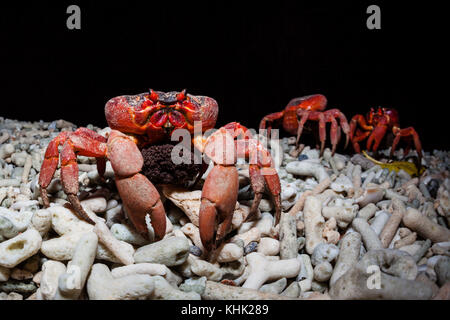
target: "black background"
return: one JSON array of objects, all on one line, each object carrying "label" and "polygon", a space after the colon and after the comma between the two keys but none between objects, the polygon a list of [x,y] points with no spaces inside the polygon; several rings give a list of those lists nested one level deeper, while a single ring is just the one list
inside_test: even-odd
[{"label": "black background", "polygon": [[[65,119],[80,125],[93,124],[102,127],[107,126],[102,109],[107,100],[117,95],[141,93],[151,88],[163,91],[187,89],[189,93],[214,97],[220,105],[218,126],[236,120],[256,129],[262,116],[282,109],[291,98],[316,93],[324,93],[328,98],[329,106],[341,109],[349,120],[356,113],[365,114],[370,107],[384,106],[399,109],[401,127],[415,126],[426,150],[433,148],[448,149],[447,134],[446,91],[439,91],[434,85],[436,73],[440,72],[441,64],[438,58],[446,38],[436,39],[437,30],[434,24],[442,8],[430,3],[367,1],[274,1],[254,2],[232,1],[184,2],[154,1],[124,2],[72,1],[1,4],[1,39],[0,62],[2,82],[1,116],[23,120],[46,120]],[[81,30],[67,30],[66,25],[66,7],[75,3],[81,7]],[[381,7],[381,30],[368,30],[366,9],[372,3]]]}]

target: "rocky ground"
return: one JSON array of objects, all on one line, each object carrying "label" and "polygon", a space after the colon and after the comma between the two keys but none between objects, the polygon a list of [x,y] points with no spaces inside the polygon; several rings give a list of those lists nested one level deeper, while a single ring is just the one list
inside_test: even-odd
[{"label": "rocky ground", "polygon": [[[136,233],[128,220],[114,185],[114,174],[108,162],[104,182],[98,176],[94,158],[78,156],[80,192],[83,206],[97,224],[91,225],[78,219],[67,205],[66,196],[62,190],[58,169],[49,188],[51,207],[44,210],[37,183],[45,149],[52,138],[62,131],[73,130],[76,126],[64,120],[49,122],[23,122],[0,118],[0,299],[54,300],[59,299],[376,299],[450,299],[450,230],[449,175],[450,153],[446,151],[425,152],[423,164],[427,171],[419,178],[412,177],[406,172],[383,169],[361,155],[332,155],[328,149],[321,158],[318,151],[307,147],[299,154],[293,154],[295,138],[284,138],[270,147],[281,151],[276,159],[278,172],[281,179],[283,211],[280,224],[273,226],[273,204],[268,195],[261,201],[258,214],[250,221],[246,221],[253,197],[248,178],[248,169],[244,161],[238,163],[240,190],[232,222],[233,234],[215,253],[207,254],[201,244],[198,229],[198,215],[201,191],[169,185],[159,188],[168,215],[166,236],[163,240],[151,243]],[[88,127],[107,137],[110,128]],[[403,153],[401,149],[394,154],[399,160]],[[387,156],[390,150],[382,150],[381,155]]]}]

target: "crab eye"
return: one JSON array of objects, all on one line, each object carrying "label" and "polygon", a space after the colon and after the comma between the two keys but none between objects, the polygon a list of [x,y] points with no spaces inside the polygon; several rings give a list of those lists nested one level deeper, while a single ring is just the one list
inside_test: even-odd
[{"label": "crab eye", "polygon": [[152,102],[157,102],[158,100],[158,95],[154,90],[150,89],[149,90],[150,94],[149,96],[150,100],[154,101]]},{"label": "crab eye", "polygon": [[178,101],[180,102],[186,99],[186,89],[183,89],[181,92],[176,95],[177,102]]}]

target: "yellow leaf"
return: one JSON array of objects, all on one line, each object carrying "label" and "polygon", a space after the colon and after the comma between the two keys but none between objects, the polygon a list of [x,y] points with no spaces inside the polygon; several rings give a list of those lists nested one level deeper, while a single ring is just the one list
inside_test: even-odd
[{"label": "yellow leaf", "polygon": [[382,168],[386,168],[390,171],[394,170],[394,171],[398,172],[401,169],[408,173],[408,174],[412,176],[416,176],[420,175],[424,172],[424,168],[423,167],[419,170],[414,163],[406,161],[395,161],[388,163],[384,163],[376,160],[371,157],[364,151],[362,151],[365,157]]}]

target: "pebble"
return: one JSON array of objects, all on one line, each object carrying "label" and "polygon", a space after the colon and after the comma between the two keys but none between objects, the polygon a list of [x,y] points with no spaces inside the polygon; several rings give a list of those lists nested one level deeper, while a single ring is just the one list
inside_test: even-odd
[{"label": "pebble", "polygon": [[16,152],[11,155],[11,159],[12,163],[19,167],[23,167],[25,165],[26,159],[28,154],[24,151],[20,152],[21,153]]},{"label": "pebble", "polygon": [[8,268],[12,268],[24,261],[38,252],[41,246],[42,241],[42,237],[40,236],[39,232],[34,229],[28,229],[28,230],[4,242],[0,243],[0,266]]},{"label": "pebble", "polygon": [[277,255],[280,251],[280,241],[267,237],[262,237],[259,242],[258,249],[257,247],[257,252],[264,254],[266,256],[273,256]]},{"label": "pebble", "polygon": [[7,293],[14,292],[24,294],[30,294],[34,293],[37,289],[37,286],[32,282],[25,282],[14,280],[9,280],[5,282],[0,282],[0,292],[2,291]]},{"label": "pebble", "polygon": [[436,179],[431,179],[426,186],[427,189],[431,197],[436,198],[438,189],[439,189],[440,185],[439,181]]},{"label": "pebble", "polygon": [[189,248],[189,253],[194,255],[198,257],[202,256],[203,253],[201,249],[198,247],[194,245],[191,245]]},{"label": "pebble", "polygon": [[261,199],[261,201],[259,205],[259,210],[260,208],[261,212],[268,212],[272,211],[274,207],[272,202],[266,199]]},{"label": "pebble", "polygon": [[127,224],[120,224],[116,223],[111,226],[110,230],[114,237],[119,240],[124,241],[131,244],[140,246],[145,245],[149,243],[149,241],[141,236],[133,227]]},{"label": "pebble", "polygon": [[9,157],[14,153],[15,149],[13,145],[9,143],[7,144],[2,144],[0,148],[0,159],[4,159]]},{"label": "pebble", "polygon": [[336,245],[332,244],[320,244],[315,247],[313,254],[311,256],[311,263],[315,266],[325,261],[330,262],[334,261],[337,257],[339,253],[339,249]]},{"label": "pebble", "polygon": [[332,265],[327,261],[322,261],[314,267],[314,279],[319,282],[321,282],[328,281],[331,277],[333,269]]},{"label": "pebble", "polygon": [[85,200],[81,201],[81,205],[88,208],[92,211],[96,213],[98,213],[105,212],[107,208],[107,202],[105,198],[101,197],[94,197],[96,198],[92,198]]},{"label": "pebble", "polygon": [[174,266],[182,264],[185,262],[189,254],[190,246],[187,238],[179,237],[170,237],[162,240],[139,248],[135,251],[134,258],[136,263],[141,263],[146,262],[163,264],[167,266]]},{"label": "pebble", "polygon": [[352,182],[346,175],[342,174],[336,179],[336,180],[331,183],[331,189],[337,192],[344,192],[342,191],[348,192],[353,188],[353,184]]},{"label": "pebble", "polygon": [[244,247],[244,254],[246,255],[257,250],[258,244],[258,242],[254,241],[252,241]]},{"label": "pebble", "polygon": [[206,287],[206,283],[207,279],[205,276],[203,276],[196,279],[194,278],[189,278],[184,281],[179,287],[180,290],[186,292],[195,292],[201,295],[204,291]]}]

